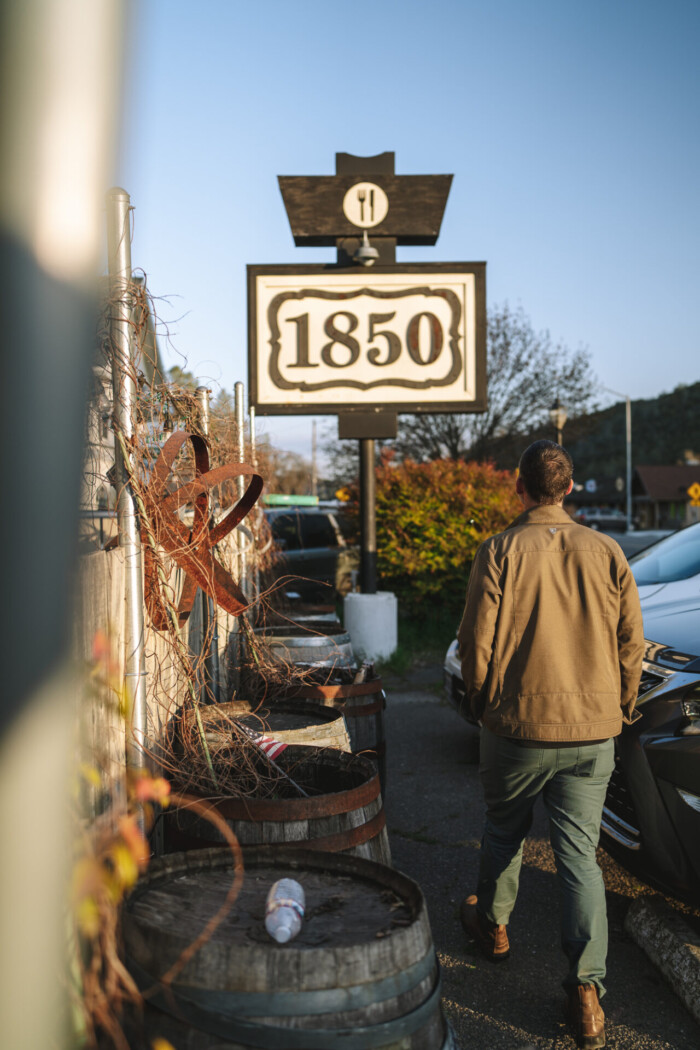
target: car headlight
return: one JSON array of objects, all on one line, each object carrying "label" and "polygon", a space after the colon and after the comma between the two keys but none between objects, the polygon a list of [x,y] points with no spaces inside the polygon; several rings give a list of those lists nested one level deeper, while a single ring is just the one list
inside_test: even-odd
[{"label": "car headlight", "polygon": [[691,735],[700,734],[700,685],[695,685],[685,693],[680,702],[682,714],[688,722],[682,729],[683,735]]},{"label": "car headlight", "polygon": [[700,797],[693,793],[677,787],[676,790],[685,803],[697,812],[700,812]]}]

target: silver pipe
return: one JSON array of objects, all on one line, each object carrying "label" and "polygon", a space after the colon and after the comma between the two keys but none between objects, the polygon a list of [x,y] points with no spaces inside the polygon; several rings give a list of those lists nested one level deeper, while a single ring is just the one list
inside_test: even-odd
[{"label": "silver pipe", "polygon": [[[256,471],[258,468],[256,427],[256,409],[254,405],[249,405],[249,434],[251,454],[251,464]],[[253,591],[252,596],[254,600],[258,599],[260,592],[260,572],[259,559],[255,558],[254,571],[252,582]],[[257,504],[254,513],[254,520],[258,525],[262,525],[262,509],[260,504]],[[255,542],[255,538],[260,536],[259,529],[253,529],[254,534],[253,543]]]},{"label": "silver pipe", "polygon": [[256,433],[256,409],[254,405],[249,405],[249,431],[251,451],[251,463],[255,470],[257,468],[257,456]]},{"label": "silver pipe", "polygon": [[[209,692],[214,702],[220,702],[220,669],[218,619],[218,611],[213,599],[200,590],[202,628],[202,644],[207,647],[204,663],[203,702],[209,702]],[[202,385],[196,388],[196,397],[199,407],[201,433],[208,440],[210,432],[210,390]]]},{"label": "silver pipe", "polygon": [[198,386],[195,393],[199,408],[201,432],[207,439],[210,431],[210,397],[211,391],[204,386]]},{"label": "silver pipe", "polygon": [[[244,384],[240,381],[235,383],[234,392],[236,425],[237,427],[237,443],[238,459],[240,463],[244,463],[245,451],[245,431]],[[243,477],[237,478],[237,485],[239,498],[243,497],[245,490],[245,481]]]},{"label": "silver pipe", "polygon": [[[144,607],[142,558],[136,503],[129,479],[129,466],[119,442],[115,441],[115,466],[117,478],[117,511],[119,546],[123,549],[125,564],[125,676],[127,680],[130,706],[128,715],[131,732],[126,740],[126,760],[128,765],[139,768],[146,766],[145,742],[147,726],[146,677],[144,649]],[[107,193],[107,224],[110,291],[110,322],[113,353],[113,369],[112,378],[114,394],[113,423],[116,435],[122,437],[126,451],[132,446],[137,388],[131,352],[131,279],[130,196],[123,189],[116,187]]]},{"label": "silver pipe", "polygon": [[[235,413],[237,430],[237,447],[239,463],[243,463],[245,458],[245,405],[244,384],[240,381],[235,383],[234,392]],[[246,538],[241,529],[236,530],[238,554],[239,582],[242,590],[247,594],[247,549]],[[239,499],[243,497],[246,486],[244,477],[240,475],[237,479],[237,490]]]}]

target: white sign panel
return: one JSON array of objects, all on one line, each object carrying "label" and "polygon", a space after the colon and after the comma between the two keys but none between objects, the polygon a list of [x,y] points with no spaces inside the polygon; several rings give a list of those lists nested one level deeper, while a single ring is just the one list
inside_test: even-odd
[{"label": "white sign panel", "polygon": [[388,267],[376,272],[321,267],[249,267],[250,397],[260,413],[330,413],[376,407],[397,411],[477,411],[485,408],[485,264],[440,264],[434,267],[417,265]]}]

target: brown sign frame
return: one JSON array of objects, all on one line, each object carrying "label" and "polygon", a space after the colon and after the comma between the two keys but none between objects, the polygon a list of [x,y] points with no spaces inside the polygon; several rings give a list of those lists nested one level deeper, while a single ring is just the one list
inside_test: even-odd
[{"label": "brown sign frame", "polygon": [[487,404],[486,355],[487,326],[486,321],[486,262],[440,262],[436,263],[407,263],[379,266],[372,269],[372,274],[395,274],[409,277],[413,274],[465,273],[474,275],[476,323],[475,340],[475,398],[470,400],[421,403],[419,390],[415,390],[415,398],[398,403],[368,398],[362,404],[322,403],[305,404],[259,403],[258,398],[257,348],[258,344],[257,317],[256,278],[263,275],[278,276],[284,275],[303,276],[326,275],[336,273],[345,277],[356,277],[359,284],[368,272],[365,268],[330,265],[303,265],[289,264],[247,265],[248,299],[248,363],[250,404],[255,406],[258,415],[341,415],[349,413],[385,411],[404,414],[431,413],[473,413],[485,411]]}]

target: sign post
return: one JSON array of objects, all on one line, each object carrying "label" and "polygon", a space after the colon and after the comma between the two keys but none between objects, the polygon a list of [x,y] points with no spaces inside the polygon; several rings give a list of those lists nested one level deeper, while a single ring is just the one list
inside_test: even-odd
[{"label": "sign post", "polygon": [[362,536],[360,581],[362,594],[373,595],[377,589],[375,502],[375,439],[396,437],[398,413],[482,412],[486,407],[486,330],[485,263],[396,264],[396,245],[433,245],[437,241],[452,175],[396,176],[393,152],[366,158],[336,153],[336,176],[279,176],[279,183],[296,246],[334,245],[338,256],[335,266],[248,266],[250,396],[258,414],[337,414],[339,438],[359,440]]}]

